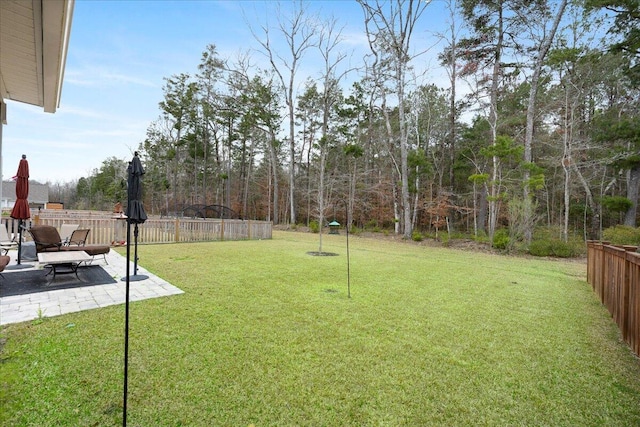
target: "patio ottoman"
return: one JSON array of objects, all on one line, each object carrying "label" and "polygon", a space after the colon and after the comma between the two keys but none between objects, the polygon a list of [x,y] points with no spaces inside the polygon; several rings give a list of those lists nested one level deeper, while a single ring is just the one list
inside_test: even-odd
[{"label": "patio ottoman", "polygon": [[32,242],[23,242],[21,245],[21,261],[37,261],[37,257],[36,248],[35,242],[30,241]]},{"label": "patio ottoman", "polygon": [[62,246],[57,250],[62,251],[83,251],[94,258],[101,255],[103,256],[105,262],[107,262],[106,258],[106,254],[108,254],[110,250],[110,246],[106,245],[88,245],[84,246],[80,245],[81,246]]}]

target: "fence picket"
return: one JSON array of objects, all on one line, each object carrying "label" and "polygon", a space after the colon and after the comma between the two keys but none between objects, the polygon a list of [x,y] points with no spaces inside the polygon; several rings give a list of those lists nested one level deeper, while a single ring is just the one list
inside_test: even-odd
[{"label": "fence picket", "polygon": [[588,248],[587,257],[587,280],[592,286],[594,291],[609,311],[620,330],[624,340],[636,355],[640,356],[640,254],[637,247],[627,246],[616,246],[610,245],[606,242],[590,242],[586,243]]},{"label": "fence picket", "polygon": [[[230,240],[268,239],[272,238],[272,223],[267,221],[224,219],[154,218],[149,218],[144,224],[140,224],[138,242],[142,244],[149,244]],[[87,244],[101,244],[116,245],[126,239],[126,221],[118,217],[114,217],[107,213],[98,214],[94,212],[90,214],[85,211],[64,211],[64,213],[46,211],[37,213],[25,224],[27,228],[34,224],[50,225],[60,229],[61,225],[65,223],[79,224],[79,228],[90,228]],[[18,221],[10,218],[2,218],[2,224],[6,226],[10,233],[17,233],[18,227]]]}]

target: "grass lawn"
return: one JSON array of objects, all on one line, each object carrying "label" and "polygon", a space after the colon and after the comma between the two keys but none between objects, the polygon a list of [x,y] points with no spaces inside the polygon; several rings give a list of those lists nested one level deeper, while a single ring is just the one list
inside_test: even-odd
[{"label": "grass lawn", "polygon": [[[340,254],[332,257],[312,257],[305,252],[318,250],[318,235],[275,231],[273,240],[139,246],[140,264],[187,292],[183,295],[131,303],[128,424],[134,426],[400,426],[464,426],[475,425],[518,426],[640,426],[640,362],[621,340],[616,326],[586,282],[586,263],[508,257],[351,237],[351,300],[347,296],[345,236],[324,236],[323,250]],[[124,305],[6,326],[1,333],[6,342],[0,357],[0,426],[114,426],[122,423]]]}]

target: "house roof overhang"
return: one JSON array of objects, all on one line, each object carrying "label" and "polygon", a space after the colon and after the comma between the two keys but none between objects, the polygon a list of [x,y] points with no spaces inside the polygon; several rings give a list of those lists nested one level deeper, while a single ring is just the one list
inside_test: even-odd
[{"label": "house roof overhang", "polygon": [[6,124],[6,114],[3,100],[11,100],[43,107],[45,112],[54,113],[59,105],[74,7],[74,0],[0,0],[0,121]]}]

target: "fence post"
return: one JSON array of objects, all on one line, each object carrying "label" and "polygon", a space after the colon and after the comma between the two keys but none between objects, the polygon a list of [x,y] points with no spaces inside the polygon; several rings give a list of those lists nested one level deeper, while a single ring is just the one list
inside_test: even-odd
[{"label": "fence post", "polygon": [[617,320],[618,325],[621,330],[623,339],[627,342],[629,342],[629,320],[631,315],[630,310],[630,301],[629,294],[635,276],[635,271],[637,263],[637,255],[630,250],[625,253],[625,275],[623,284],[620,295],[619,302],[620,306],[619,313],[620,317]]},{"label": "fence post", "polygon": [[224,218],[221,218],[221,223],[220,236],[220,240],[223,241],[224,241]]},{"label": "fence post", "polygon": [[598,292],[602,303],[604,303],[604,294],[605,284],[607,259],[605,249],[605,245],[603,241],[600,245],[601,255],[601,265],[599,281],[599,287]]},{"label": "fence post", "polygon": [[179,232],[179,220],[177,217],[175,220],[175,233],[174,240],[176,243],[179,242],[180,233]]},{"label": "fence post", "polygon": [[250,240],[251,240],[251,221],[249,220],[247,220],[247,239]]},{"label": "fence post", "polygon": [[598,253],[598,249],[599,243],[595,241],[587,241],[587,264],[587,282],[591,285],[593,290],[597,292],[597,285],[600,272],[598,268],[600,266]]}]

